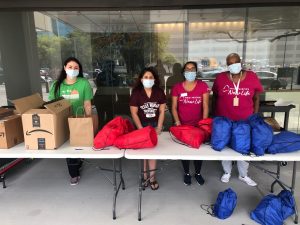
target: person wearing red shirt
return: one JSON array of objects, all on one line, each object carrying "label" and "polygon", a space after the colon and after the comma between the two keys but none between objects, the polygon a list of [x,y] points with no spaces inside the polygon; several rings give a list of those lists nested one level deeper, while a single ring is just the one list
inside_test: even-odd
[{"label": "person wearing red shirt", "polygon": [[[218,74],[212,88],[213,94],[214,116],[224,116],[234,121],[245,120],[254,113],[258,113],[259,103],[259,94],[263,92],[263,88],[257,76],[254,72],[245,70],[242,69],[240,56],[236,53],[232,53],[227,56],[226,60],[229,71]],[[255,186],[257,185],[248,175],[248,171],[249,163],[242,161],[238,161],[237,165],[239,173],[239,179],[251,186]],[[232,161],[222,161],[222,164],[224,172],[223,176],[221,177],[221,181],[226,183],[230,181],[232,166]]]},{"label": "person wearing red shirt", "polygon": [[[208,117],[209,109],[209,96],[210,90],[207,84],[200,80],[196,80],[197,66],[196,62],[191,61],[184,64],[182,72],[184,75],[185,81],[177,83],[172,89],[171,96],[172,94],[172,114],[176,125],[186,125],[197,126],[198,122],[202,119],[206,119]],[[202,160],[198,160],[194,161],[195,173],[195,179],[199,185],[203,185],[205,181],[200,173],[202,165]],[[191,177],[189,168],[190,162],[189,160],[182,160],[182,163],[184,171],[184,185],[191,185]]]}]

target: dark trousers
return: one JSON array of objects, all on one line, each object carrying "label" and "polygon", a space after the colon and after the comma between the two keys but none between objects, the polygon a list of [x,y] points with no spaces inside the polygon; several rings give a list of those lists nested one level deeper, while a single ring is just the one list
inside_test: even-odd
[{"label": "dark trousers", "polygon": [[74,159],[68,158],[66,159],[69,173],[72,178],[80,176],[80,174],[79,170],[82,165],[82,160],[80,159]]},{"label": "dark trousers", "polygon": [[[194,161],[195,172],[196,174],[200,174],[201,169],[202,165],[202,162],[204,161],[200,160],[194,160],[193,163]],[[181,161],[183,166],[184,172],[185,174],[189,173],[190,161],[191,160],[183,160]]]}]

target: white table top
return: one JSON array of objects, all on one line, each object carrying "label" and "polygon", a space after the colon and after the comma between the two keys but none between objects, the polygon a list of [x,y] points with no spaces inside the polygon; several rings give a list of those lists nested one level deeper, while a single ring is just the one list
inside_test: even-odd
[{"label": "white table top", "polygon": [[[73,147],[69,145],[69,141],[68,141],[55,150],[26,150],[23,143],[20,144],[9,149],[0,149],[0,158],[90,158],[115,159],[124,157],[124,150],[119,150],[118,148],[112,147],[107,148],[108,150],[95,151],[90,147]],[[75,150],[79,148],[81,150]]]},{"label": "white table top", "polygon": [[273,155],[271,154],[266,154],[263,156],[258,157],[256,156],[248,156],[240,154],[229,148],[224,149],[220,152],[213,150],[210,145],[202,144],[199,149],[191,148],[177,143],[172,140],[168,132],[164,132],[158,136],[158,145],[154,148],[149,149],[131,150],[125,150],[125,158],[130,159],[145,159],[176,160],[223,160],[246,161],[300,161],[300,151],[295,152],[291,153],[282,153]]}]

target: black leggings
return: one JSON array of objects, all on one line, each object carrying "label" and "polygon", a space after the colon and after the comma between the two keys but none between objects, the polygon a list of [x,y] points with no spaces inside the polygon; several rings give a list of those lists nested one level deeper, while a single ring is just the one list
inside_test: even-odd
[{"label": "black leggings", "polygon": [[[204,161],[200,160],[194,160],[193,163],[194,161],[195,172],[196,174],[200,174],[201,169],[202,165],[202,162]],[[189,170],[190,160],[183,160],[181,161],[183,166],[184,172],[186,174],[190,173],[189,172]]]},{"label": "black leggings", "polygon": [[66,159],[69,173],[72,178],[80,176],[79,170],[82,165],[82,160],[80,159],[74,159],[68,158]]}]

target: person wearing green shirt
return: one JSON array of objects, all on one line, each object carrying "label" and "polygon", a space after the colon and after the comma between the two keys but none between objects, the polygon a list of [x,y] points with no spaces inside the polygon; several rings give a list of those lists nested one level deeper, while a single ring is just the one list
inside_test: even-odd
[{"label": "person wearing green shirt", "polygon": [[[57,81],[55,81],[51,87],[49,95],[49,100],[53,100],[63,96],[66,99],[70,102],[73,115],[81,115],[92,116],[92,109],[91,100],[93,97],[93,92],[88,80],[83,77],[83,71],[82,66],[78,59],[70,57],[65,60],[63,67]],[[76,185],[79,183],[80,175],[79,170],[82,164],[81,159],[66,159],[70,176],[71,176],[70,185]]]}]

